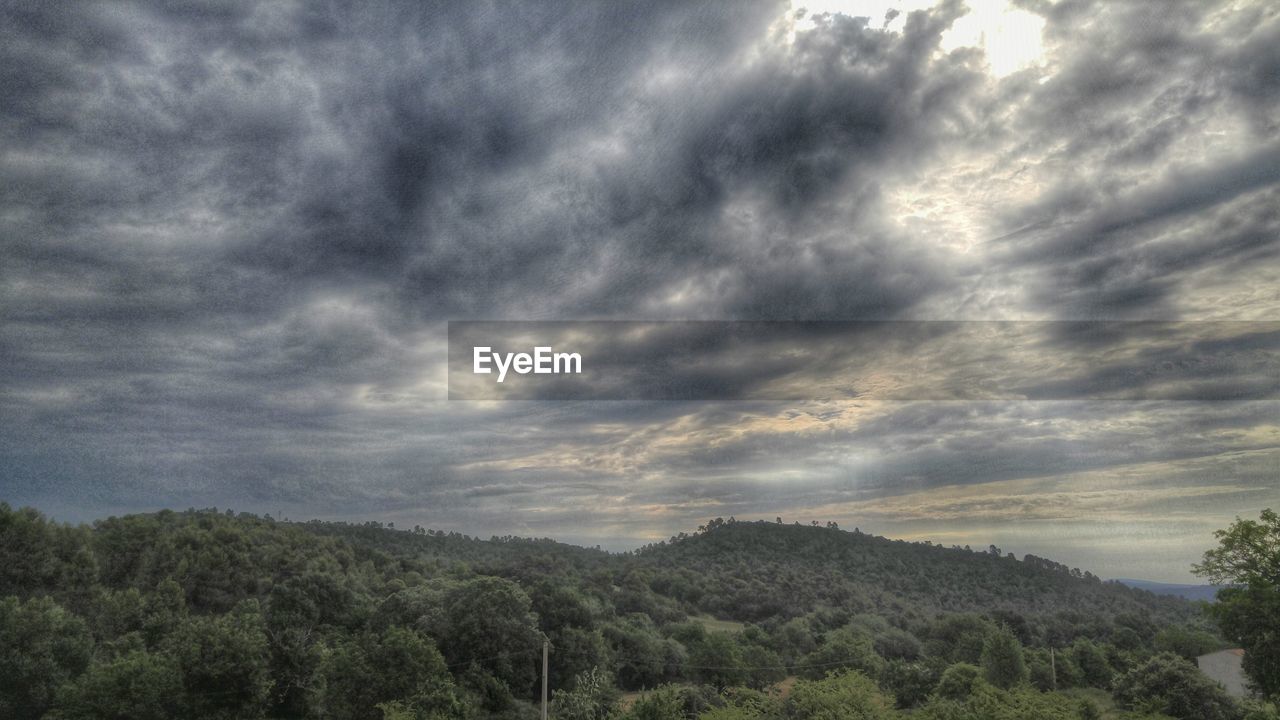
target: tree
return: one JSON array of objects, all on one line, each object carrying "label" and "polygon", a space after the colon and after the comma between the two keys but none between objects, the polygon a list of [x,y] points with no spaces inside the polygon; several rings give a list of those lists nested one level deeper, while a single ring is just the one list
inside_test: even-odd
[{"label": "tree", "polygon": [[12,718],[41,716],[53,703],[55,693],[59,687],[84,671],[90,660],[92,640],[85,622],[65,610],[49,598],[39,597],[21,603],[14,596],[0,600],[0,717]]},{"label": "tree", "polygon": [[524,694],[533,687],[538,671],[533,657],[541,647],[542,637],[527,594],[513,582],[495,577],[481,577],[461,583],[445,595],[445,626],[431,629],[449,663],[477,662],[478,666],[503,682],[513,692]]},{"label": "tree", "polygon": [[911,633],[897,628],[890,627],[875,632],[873,640],[874,649],[879,655],[887,660],[895,660],[914,661],[920,657],[922,650],[920,641]]},{"label": "tree", "polygon": [[931,641],[931,654],[939,655],[949,662],[980,663],[982,651],[986,644],[987,637],[995,631],[996,626],[987,619],[975,615],[965,614],[943,616],[935,621],[927,631]]},{"label": "tree", "polygon": [[1070,660],[1079,671],[1081,682],[1090,687],[1108,689],[1111,685],[1115,673],[1108,660],[1105,651],[1097,644],[1085,638],[1079,638],[1072,645],[1067,653]]},{"label": "tree", "polygon": [[815,651],[801,658],[798,675],[812,679],[824,677],[827,673],[835,670],[848,669],[857,670],[871,677],[878,677],[883,670],[885,662],[875,651],[872,638],[862,630],[847,627],[838,629],[827,634],[822,645]]},{"label": "tree", "polygon": [[1022,646],[1010,631],[1002,627],[987,638],[981,656],[981,664],[985,679],[996,687],[1007,690],[1028,680],[1028,671],[1023,654]]},{"label": "tree", "polygon": [[1256,585],[1273,588],[1280,586],[1280,515],[1269,508],[1261,512],[1260,522],[1238,519],[1229,528],[1214,532],[1220,546],[1205,552],[1203,562],[1194,566],[1194,572],[1217,584]]},{"label": "tree", "polygon": [[603,634],[615,657],[610,664],[614,669],[615,678],[622,689],[633,690],[656,687],[665,680],[673,678],[687,661],[687,653],[683,645],[671,638],[662,638],[650,619],[641,615],[633,615],[603,626]]},{"label": "tree", "polygon": [[58,573],[57,563],[53,553],[55,527],[39,512],[31,508],[22,508],[15,511],[6,503],[0,502],[0,595],[20,595],[24,597],[29,593],[51,587],[56,581]]},{"label": "tree", "polygon": [[322,628],[342,624],[354,603],[353,593],[332,576],[319,573],[308,573],[301,576],[290,577],[274,586],[269,594],[264,614],[271,655],[270,667],[275,683],[273,690],[273,713],[290,717],[311,716],[311,705],[318,697],[316,681],[325,651],[319,640]]},{"label": "tree", "polygon": [[463,714],[462,706],[442,656],[430,642],[411,630],[394,626],[379,634],[367,632],[341,643],[326,661],[323,672],[326,679],[323,706],[325,716],[341,720],[378,720],[384,716],[378,705],[394,703],[395,710],[416,717],[454,718]]},{"label": "tree", "polygon": [[1117,701],[1127,709],[1149,712],[1157,712],[1182,720],[1234,720],[1239,713],[1235,703],[1218,684],[1203,675],[1195,665],[1171,653],[1161,653],[1123,675],[1117,680],[1114,694]]},{"label": "tree", "polygon": [[1280,698],[1280,515],[1269,508],[1261,512],[1260,521],[1238,519],[1228,529],[1214,532],[1220,546],[1206,552],[1202,563],[1195,566],[1194,571],[1214,583],[1233,585],[1218,592],[1218,601],[1210,610],[1226,637],[1245,648],[1244,669],[1259,692],[1266,698]]},{"label": "tree", "polygon": [[183,705],[190,717],[233,720],[262,717],[265,713],[273,684],[269,672],[269,652],[267,639],[256,601],[244,601],[226,615],[194,617],[184,621],[166,641],[166,650],[177,659],[185,695]]},{"label": "tree", "polygon": [[747,681],[748,676],[741,648],[730,634],[722,632],[705,632],[702,637],[688,644],[689,662],[696,677],[700,682],[708,684],[720,689],[743,684]]},{"label": "tree", "polygon": [[1171,652],[1193,662],[1196,658],[1207,653],[1224,648],[1221,640],[1210,633],[1199,629],[1182,626],[1172,626],[1159,630],[1153,640],[1153,646],[1157,651]]},{"label": "tree", "polygon": [[898,659],[888,661],[879,679],[880,686],[894,695],[898,707],[906,709],[923,703],[936,685],[938,678],[925,662],[910,662]]},{"label": "tree", "polygon": [[185,715],[181,702],[182,692],[181,677],[176,663],[168,656],[135,650],[113,660],[92,665],[75,683],[64,686],[58,697],[58,717],[67,720],[162,720]]}]

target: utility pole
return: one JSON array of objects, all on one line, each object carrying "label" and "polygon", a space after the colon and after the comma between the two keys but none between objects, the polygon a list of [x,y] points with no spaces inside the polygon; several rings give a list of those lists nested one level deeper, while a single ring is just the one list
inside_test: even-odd
[{"label": "utility pole", "polygon": [[549,640],[544,636],[543,649],[543,664],[541,706],[541,720],[548,720],[548,672]]},{"label": "utility pole", "polygon": [[1051,653],[1051,683],[1053,692],[1057,690],[1056,679],[1056,666],[1055,651],[1052,645],[1050,649]]}]

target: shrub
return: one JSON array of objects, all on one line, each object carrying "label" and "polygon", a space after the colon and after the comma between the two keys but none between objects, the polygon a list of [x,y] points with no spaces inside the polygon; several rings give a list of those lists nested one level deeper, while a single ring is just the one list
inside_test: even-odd
[{"label": "shrub", "polygon": [[848,672],[841,674],[832,674],[823,680],[809,681],[803,680],[797,683],[788,701],[788,717],[798,720],[885,720],[895,717],[892,699],[885,696],[870,679],[858,672]]}]

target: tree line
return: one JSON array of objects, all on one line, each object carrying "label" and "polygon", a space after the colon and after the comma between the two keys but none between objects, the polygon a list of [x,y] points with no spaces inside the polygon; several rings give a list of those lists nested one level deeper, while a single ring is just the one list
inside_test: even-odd
[{"label": "tree line", "polygon": [[[550,685],[554,718],[911,718],[1098,717],[1114,708],[1133,716],[1236,720],[1274,717],[1267,705],[1235,702],[1194,668],[1193,657],[1247,636],[1267,586],[1241,590],[1207,614],[1203,605],[1132,589],[1036,557],[890,540],[825,524],[791,525],[718,519],[691,533],[626,554],[511,537],[481,539],[423,528],[399,529],[378,523],[295,523],[216,509],[131,515],[73,527],[0,503],[0,718],[535,718],[543,639],[551,643]],[[1241,548],[1257,547],[1257,532],[1207,559],[1203,571],[1234,585]],[[1265,648],[1249,654],[1251,671],[1268,672]],[[1274,593],[1273,566],[1256,570]]]}]

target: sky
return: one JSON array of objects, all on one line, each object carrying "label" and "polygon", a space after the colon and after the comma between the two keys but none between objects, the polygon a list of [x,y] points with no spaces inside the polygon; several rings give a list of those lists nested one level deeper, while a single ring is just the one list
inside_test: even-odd
[{"label": "sky", "polygon": [[[481,535],[531,535],[623,550],[693,529],[714,516],[828,522],[900,538],[1038,554],[1106,576],[1185,582],[1216,529],[1280,503],[1280,373],[1280,8],[1273,3],[1194,0],[955,2],[429,3],[3,3],[0,11],[0,499],[73,522],[161,508],[218,507],[303,519],[378,520]],[[781,400],[464,402],[447,400],[447,322],[477,320],[1009,321],[1038,334],[1016,357],[1022,383],[988,397],[957,400],[794,391]],[[918,388],[943,382],[952,353],[906,349],[885,357],[855,346],[829,355],[883,372],[906,367]],[[1131,387],[1134,357],[1195,375],[1196,391],[1105,393],[1097,387]],[[1133,321],[1187,322],[1197,335],[1153,338]],[[701,370],[708,383],[743,359],[715,356]],[[1230,364],[1199,362],[1194,350],[1212,345]]]}]

